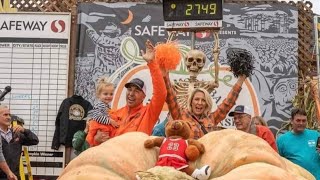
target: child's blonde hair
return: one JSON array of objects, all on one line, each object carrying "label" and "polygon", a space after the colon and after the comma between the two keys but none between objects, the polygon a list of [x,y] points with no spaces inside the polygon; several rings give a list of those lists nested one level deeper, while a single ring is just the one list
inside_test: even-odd
[{"label": "child's blonde hair", "polygon": [[103,88],[110,86],[114,87],[114,85],[110,80],[108,77],[100,77],[97,82],[96,93],[97,96],[100,94]]}]

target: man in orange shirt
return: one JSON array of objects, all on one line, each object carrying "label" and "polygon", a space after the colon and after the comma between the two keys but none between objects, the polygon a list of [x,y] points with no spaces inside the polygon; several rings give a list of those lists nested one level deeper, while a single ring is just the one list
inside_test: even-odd
[{"label": "man in orange shirt", "polygon": [[167,93],[164,81],[159,66],[155,60],[155,51],[154,47],[149,40],[146,43],[146,52],[141,51],[143,59],[149,64],[147,64],[150,70],[150,74],[152,79],[153,91],[153,95],[150,102],[146,105],[143,105],[143,101],[146,96],[146,85],[141,79],[137,78],[133,79],[129,82],[124,85],[127,89],[126,96],[127,105],[117,110],[109,113],[111,117],[119,122],[119,127],[116,131],[115,136],[123,134],[127,132],[136,131],[143,132],[150,135],[154,126],[158,119],[165,101]]},{"label": "man in orange shirt", "polygon": [[256,125],[252,119],[251,116],[252,116],[252,112],[250,108],[246,106],[242,105],[239,105],[235,107],[234,111],[230,112],[228,116],[234,117],[234,119],[235,125],[237,129],[248,133],[253,134],[263,139],[267,142],[268,142],[271,147],[277,152],[278,152],[274,136],[269,128],[265,126]]}]

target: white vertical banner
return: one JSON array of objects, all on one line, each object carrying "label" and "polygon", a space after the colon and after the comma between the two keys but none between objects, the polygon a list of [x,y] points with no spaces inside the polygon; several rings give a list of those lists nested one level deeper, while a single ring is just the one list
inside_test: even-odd
[{"label": "white vertical banner", "polygon": [[39,139],[39,145],[28,147],[32,169],[32,174],[47,177],[54,176],[58,176],[64,165],[64,149],[62,145],[58,151],[51,150],[51,146],[54,133],[56,116],[62,101],[67,97],[68,79],[68,71],[71,15],[68,13],[1,13],[0,18],[0,89],[10,85],[12,89],[11,93],[7,95],[3,103],[9,106],[12,114],[16,115],[25,120],[25,127],[36,133]]}]

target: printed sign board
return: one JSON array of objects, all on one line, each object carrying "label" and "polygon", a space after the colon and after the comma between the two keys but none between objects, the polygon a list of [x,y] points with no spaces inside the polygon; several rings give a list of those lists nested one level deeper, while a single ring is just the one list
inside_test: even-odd
[{"label": "printed sign board", "polygon": [[25,120],[25,127],[36,133],[39,139],[39,144],[28,148],[31,161],[32,171],[32,175],[58,175],[64,166],[64,148],[61,147],[59,151],[55,151],[51,149],[51,144],[55,128],[55,123],[57,112],[62,101],[67,97],[68,79],[69,46],[70,28],[71,18],[70,14],[64,13],[2,13],[0,20],[0,87],[12,86],[12,90],[1,103],[9,106],[11,113],[16,115]]}]

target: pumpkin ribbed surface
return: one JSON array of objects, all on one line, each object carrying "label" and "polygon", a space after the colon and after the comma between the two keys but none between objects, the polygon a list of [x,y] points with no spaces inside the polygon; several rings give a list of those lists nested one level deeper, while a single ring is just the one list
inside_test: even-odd
[{"label": "pumpkin ribbed surface", "polygon": [[[63,180],[82,179],[90,180],[103,179],[135,179],[135,172],[140,171],[144,171],[150,168],[154,167],[157,159],[158,150],[144,148],[144,141],[150,137],[143,133],[137,132],[131,132],[117,137],[110,140],[98,146],[90,148],[82,153],[77,157],[71,161],[68,165],[63,171],[59,178],[59,179]],[[100,178],[95,178],[98,176]]]},{"label": "pumpkin ribbed surface", "polygon": [[205,145],[206,152],[203,155],[197,162],[200,166],[204,164],[210,165],[212,169],[212,177],[218,177],[223,175],[227,173],[233,169],[243,165],[255,162],[261,162],[273,165],[281,168],[286,169],[286,165],[281,159],[280,155],[273,150],[267,142],[256,136],[245,133],[241,131],[226,129],[226,130],[211,132],[210,135],[203,136],[199,141]]},{"label": "pumpkin ribbed surface", "polygon": [[[256,136],[250,134],[235,130],[226,129],[226,130],[211,132],[198,140],[205,145],[206,151],[194,164],[197,167],[201,167],[205,164],[211,165],[212,171],[210,179],[218,180],[251,179],[267,180],[271,179],[302,180],[313,180],[315,179],[311,174],[302,168],[281,157],[262,139]],[[151,137],[139,132],[131,132],[114,138],[96,147],[90,148],[71,161],[67,167],[63,171],[59,178],[61,180],[79,180],[110,179],[114,180],[121,179],[135,179],[136,174],[141,175],[141,179],[148,179],[148,177],[154,177],[151,179],[161,179],[169,177],[173,179],[182,178],[181,172],[160,167],[154,167],[158,156],[159,148],[145,149],[143,144],[145,140]],[[191,178],[185,175],[185,179]]]}]

